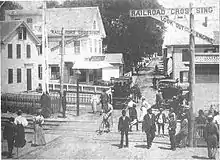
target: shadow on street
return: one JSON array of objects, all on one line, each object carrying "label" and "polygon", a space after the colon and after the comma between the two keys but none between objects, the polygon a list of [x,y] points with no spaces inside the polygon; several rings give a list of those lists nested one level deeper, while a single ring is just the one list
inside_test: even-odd
[{"label": "shadow on street", "polygon": [[133,147],[140,148],[147,148],[147,145],[136,145]]},{"label": "shadow on street", "polygon": [[209,159],[209,158],[201,156],[192,156],[193,159],[201,159],[199,160],[204,159]]}]

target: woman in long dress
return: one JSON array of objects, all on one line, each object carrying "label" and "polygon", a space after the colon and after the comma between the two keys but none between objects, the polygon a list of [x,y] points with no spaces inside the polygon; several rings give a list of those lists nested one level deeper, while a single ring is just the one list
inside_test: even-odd
[{"label": "woman in long dress", "polygon": [[22,112],[20,109],[17,113],[18,116],[15,119],[14,123],[16,126],[15,142],[14,146],[18,148],[20,148],[24,147],[24,146],[26,143],[25,136],[24,127],[28,125],[28,122],[25,117],[22,116]]},{"label": "woman in long dress", "polygon": [[139,121],[143,121],[144,116],[147,114],[147,111],[150,107],[149,103],[146,101],[145,97],[142,97],[141,108],[140,107],[141,113]]},{"label": "woman in long dress", "polygon": [[38,112],[36,118],[35,116],[33,120],[34,128],[34,135],[32,143],[32,146],[37,146],[44,145],[46,144],[45,137],[44,132],[43,134],[43,129],[42,125],[44,122],[44,118],[41,113],[41,111]]}]

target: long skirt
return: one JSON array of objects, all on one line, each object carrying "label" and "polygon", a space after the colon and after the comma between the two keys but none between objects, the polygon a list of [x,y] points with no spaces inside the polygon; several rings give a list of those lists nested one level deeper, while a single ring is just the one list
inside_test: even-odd
[{"label": "long skirt", "polygon": [[44,135],[42,126],[38,125],[40,124],[35,124],[35,130],[33,139],[32,144],[33,145],[45,145],[46,143],[45,139],[45,135]]},{"label": "long skirt", "polygon": [[16,129],[15,142],[14,146],[20,148],[24,147],[26,143],[25,136],[24,128],[23,125],[19,124],[16,126]]},{"label": "long skirt", "polygon": [[142,110],[140,116],[139,121],[143,121],[144,117],[147,113],[147,109],[144,107],[142,107]]}]

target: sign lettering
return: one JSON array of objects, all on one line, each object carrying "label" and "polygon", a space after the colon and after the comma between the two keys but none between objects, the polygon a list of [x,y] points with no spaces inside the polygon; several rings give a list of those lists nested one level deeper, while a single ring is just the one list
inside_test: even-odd
[{"label": "sign lettering", "polygon": [[[186,31],[186,32],[191,33],[190,28],[187,27],[182,25],[183,24],[180,24],[172,20],[171,21],[168,17],[164,17],[162,15],[160,20],[165,23],[169,24],[181,30]],[[197,37],[201,39],[205,40],[212,44],[214,43],[214,39],[211,38],[196,31],[191,31],[194,33],[195,37]]]},{"label": "sign lettering", "polygon": [[[146,9],[134,10],[130,10],[130,17],[140,17],[157,16],[174,15],[185,15],[190,13],[190,9],[188,8],[169,8],[165,9]],[[194,14],[212,14],[214,11],[214,7],[194,7],[196,8],[192,8],[191,12]]]}]

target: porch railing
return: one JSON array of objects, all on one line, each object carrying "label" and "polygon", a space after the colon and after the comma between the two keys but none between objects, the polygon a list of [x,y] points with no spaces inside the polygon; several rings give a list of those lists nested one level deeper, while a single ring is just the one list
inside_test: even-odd
[{"label": "porch railing", "polygon": [[[109,89],[111,88],[108,86],[99,86],[91,85],[83,84],[79,84],[79,91],[82,92],[95,92],[99,93],[104,89],[110,90]],[[75,91],[77,90],[77,86],[76,84],[72,84],[64,83],[63,86],[64,90],[69,91]],[[60,83],[49,83],[49,90],[52,91],[56,91],[60,90]]]}]

